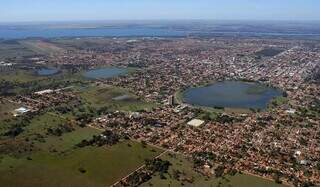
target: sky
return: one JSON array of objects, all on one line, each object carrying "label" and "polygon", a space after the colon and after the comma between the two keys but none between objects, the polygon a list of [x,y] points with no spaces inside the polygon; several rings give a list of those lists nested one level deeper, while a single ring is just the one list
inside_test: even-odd
[{"label": "sky", "polygon": [[164,20],[197,19],[216,20],[320,20],[320,0],[3,0],[0,4],[0,22],[14,22],[37,21],[66,21],[89,20],[153,20],[151,19]]}]

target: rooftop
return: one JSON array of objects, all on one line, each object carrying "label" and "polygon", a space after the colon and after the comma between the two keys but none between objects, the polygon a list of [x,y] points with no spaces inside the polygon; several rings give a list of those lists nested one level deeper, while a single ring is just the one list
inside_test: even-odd
[{"label": "rooftop", "polygon": [[194,120],[189,121],[187,124],[191,126],[198,127],[202,125],[203,123],[204,125],[204,121],[202,120],[196,119],[192,119]]}]

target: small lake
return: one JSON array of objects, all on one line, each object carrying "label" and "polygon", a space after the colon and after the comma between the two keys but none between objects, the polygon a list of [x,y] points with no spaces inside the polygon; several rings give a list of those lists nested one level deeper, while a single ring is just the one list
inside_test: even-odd
[{"label": "small lake", "polygon": [[238,81],[225,81],[223,82],[218,82],[211,85],[205,87],[191,88],[187,89],[183,94],[183,101],[188,104],[197,105],[195,106],[216,107],[239,108],[245,108],[262,109],[266,108],[268,103],[275,97],[282,96],[283,92],[281,90],[263,85],[258,83],[253,83]]},{"label": "small lake", "polygon": [[60,71],[59,70],[54,68],[42,68],[38,70],[37,69],[37,74],[41,76],[48,76],[56,74]]},{"label": "small lake", "polygon": [[108,68],[102,68],[90,70],[86,72],[85,72],[84,76],[87,78],[94,79],[105,79],[127,74],[127,69],[121,68],[112,67]]}]

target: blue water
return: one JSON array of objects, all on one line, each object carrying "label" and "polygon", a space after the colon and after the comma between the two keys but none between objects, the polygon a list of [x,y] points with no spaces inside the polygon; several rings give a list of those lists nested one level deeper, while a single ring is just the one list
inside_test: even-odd
[{"label": "blue water", "polygon": [[127,73],[127,71],[126,69],[111,67],[109,68],[102,68],[90,70],[86,72],[85,72],[84,76],[88,78],[95,79],[105,79],[115,77],[121,75],[123,75]]},{"label": "blue water", "polygon": [[52,68],[43,68],[38,70],[37,69],[37,74],[41,76],[47,76],[56,74],[60,71],[58,69]]},{"label": "blue water", "polygon": [[167,29],[145,28],[103,28],[81,29],[42,29],[38,28],[16,29],[5,28],[1,27],[0,30],[0,38],[9,39],[20,39],[34,37],[48,38],[65,37],[84,37],[88,36],[95,37],[121,37],[140,36],[140,37],[144,36],[155,37],[184,36],[187,34],[182,31],[178,31]]},{"label": "blue water", "polygon": [[274,88],[268,87],[264,87],[263,91],[258,93],[250,93],[249,90],[257,86],[263,86],[256,83],[250,83],[238,81],[226,81],[222,82],[219,82],[206,87],[192,88],[189,89],[184,92],[183,97],[184,102],[190,104],[199,106],[212,107],[218,107],[241,108],[245,108],[262,109],[266,108],[268,103],[275,97],[282,96],[282,91]]}]

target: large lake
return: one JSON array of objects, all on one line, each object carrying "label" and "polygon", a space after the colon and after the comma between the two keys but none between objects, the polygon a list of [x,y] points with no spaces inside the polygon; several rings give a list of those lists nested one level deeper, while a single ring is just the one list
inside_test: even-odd
[{"label": "large lake", "polygon": [[213,107],[241,108],[245,108],[262,109],[266,108],[268,103],[275,97],[282,96],[283,92],[281,90],[256,83],[251,83],[239,81],[226,81],[222,82],[218,82],[206,87],[192,88],[186,90],[183,94],[183,101],[186,103],[198,106]]},{"label": "large lake", "polygon": [[170,37],[185,36],[186,32],[174,30],[167,29],[149,28],[99,28],[85,29],[87,28],[82,29],[78,28],[74,29],[42,29],[36,28],[20,29],[0,28],[0,38],[11,39],[20,39],[34,37],[48,38],[65,37],[84,37],[88,36],[93,37],[133,37],[137,36],[138,37],[146,36],[153,37]]},{"label": "large lake", "polygon": [[283,36],[306,37],[319,37],[320,34],[316,33],[312,34],[296,33],[281,33],[273,32],[275,33],[262,32],[226,31],[193,31],[192,29],[178,30],[162,28],[97,28],[37,28],[12,28],[0,27],[0,39],[21,39],[37,37],[42,38],[48,38],[71,37],[182,37],[186,36],[190,34],[197,35],[201,35],[208,36],[206,35],[219,36],[239,35],[242,36],[254,36],[258,37],[265,36]]},{"label": "large lake", "polygon": [[109,68],[101,68],[90,70],[84,73],[84,76],[91,79],[105,79],[115,77],[117,76],[126,74],[128,71],[127,69],[121,68],[111,67]]}]

